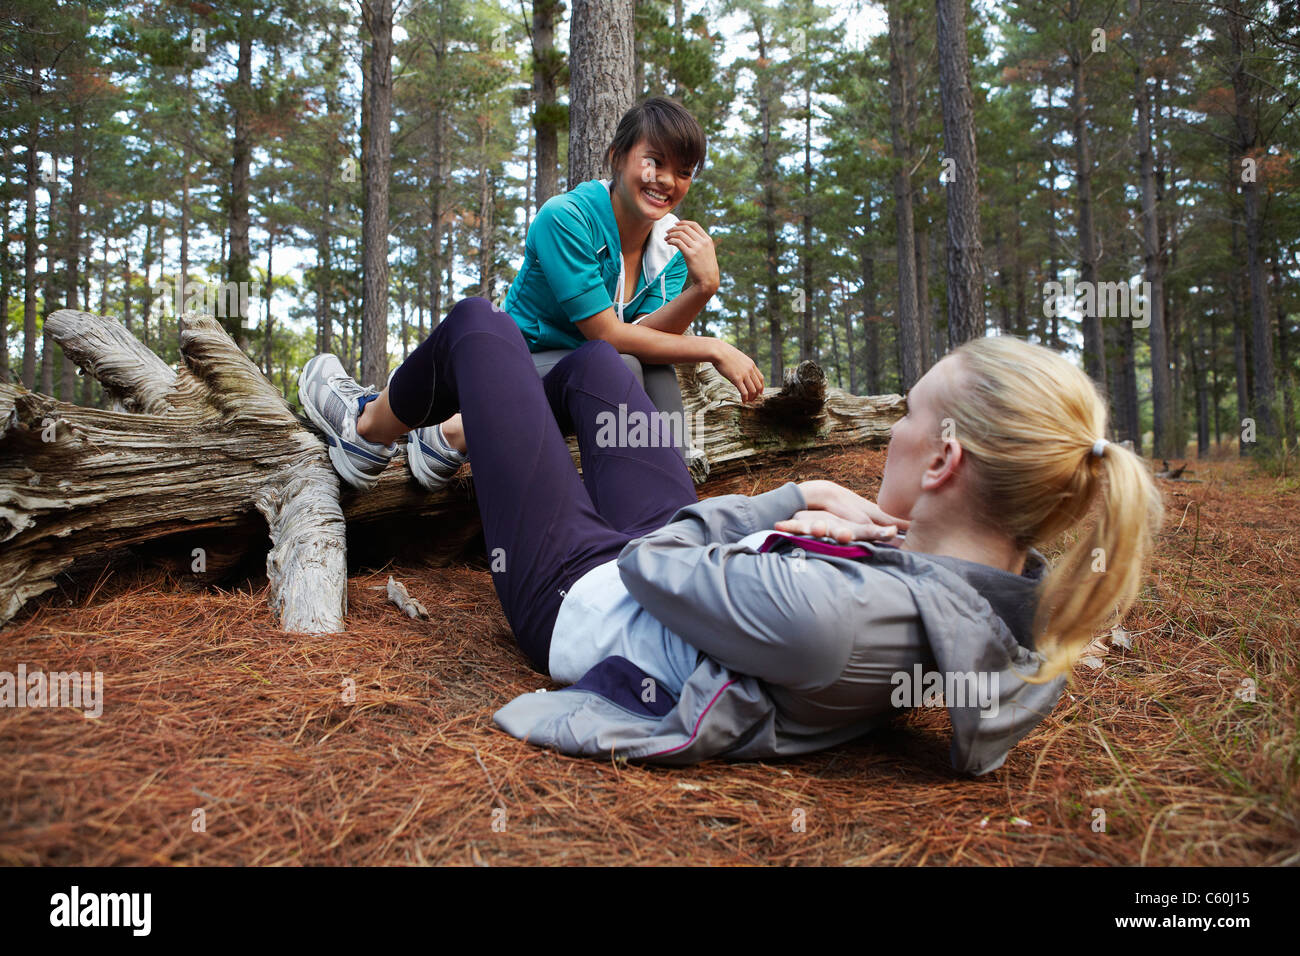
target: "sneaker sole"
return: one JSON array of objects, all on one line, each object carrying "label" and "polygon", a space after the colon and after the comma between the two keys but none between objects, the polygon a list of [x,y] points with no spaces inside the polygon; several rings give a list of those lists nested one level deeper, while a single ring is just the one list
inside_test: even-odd
[{"label": "sneaker sole", "polygon": [[439,491],[448,485],[458,472],[459,468],[450,475],[443,476],[433,471],[426,462],[424,453],[419,450],[418,443],[414,429],[408,435],[406,450],[408,466],[417,483],[429,491]]}]

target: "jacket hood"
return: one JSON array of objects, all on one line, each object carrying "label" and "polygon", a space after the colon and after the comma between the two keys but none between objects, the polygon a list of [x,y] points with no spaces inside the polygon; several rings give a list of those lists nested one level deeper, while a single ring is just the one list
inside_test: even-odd
[{"label": "jacket hood", "polygon": [[1043,555],[1035,549],[1030,549],[1026,558],[1024,572],[1018,575],[982,564],[948,556],[929,555],[930,559],[954,572],[983,596],[1022,646],[1032,650],[1035,645],[1032,629],[1037,603],[1037,589],[1046,573],[1047,563]]},{"label": "jacket hood", "polygon": [[1009,750],[1053,709],[1067,682],[1065,673],[1045,683],[1033,683],[1024,678],[1036,677],[1045,660],[1032,646],[1031,624],[1036,606],[1036,587],[1048,568],[1044,557],[1033,548],[1027,557],[1025,574],[1017,575],[959,559],[905,551],[900,548],[868,544],[875,565],[904,581],[913,595],[925,632],[926,639],[941,674],[987,674],[997,702],[996,716],[985,716],[977,705],[956,706],[946,701],[952,727],[951,760],[955,769],[979,775],[990,772],[1003,764]]}]

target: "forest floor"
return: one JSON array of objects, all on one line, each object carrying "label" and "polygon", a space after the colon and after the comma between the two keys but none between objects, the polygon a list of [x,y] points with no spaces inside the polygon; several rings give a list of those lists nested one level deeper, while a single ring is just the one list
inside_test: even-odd
[{"label": "forest floor", "polygon": [[[670,768],[570,758],[517,741],[492,726],[492,712],[518,694],[555,685],[531,670],[513,644],[486,570],[400,565],[350,577],[348,634],[292,637],[275,629],[262,578],[228,590],[188,591],[164,572],[134,567],[44,595],[0,632],[0,670],[103,671],[103,716],[86,720],[78,710],[0,708],[0,864],[1086,864],[1227,865],[1300,863],[1300,647],[1300,483],[1268,477],[1235,460],[1190,463],[1191,482],[1162,482],[1168,516],[1145,594],[1125,620],[1132,648],[1110,647],[1096,669],[1080,663],[1059,705],[992,775],[968,779],[950,770],[947,714],[940,708],[916,710],[849,744],[802,758]],[[885,452],[855,448],[808,457],[753,477],[753,494],[792,480],[829,477],[874,497]],[[408,621],[386,600],[383,587],[390,572],[430,609],[429,621]],[[346,678],[355,680],[355,704],[342,701]]]}]

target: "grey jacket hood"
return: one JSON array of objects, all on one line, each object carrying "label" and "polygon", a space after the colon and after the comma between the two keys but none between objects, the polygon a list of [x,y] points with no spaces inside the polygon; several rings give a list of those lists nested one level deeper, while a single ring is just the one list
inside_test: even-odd
[{"label": "grey jacket hood", "polygon": [[[628,592],[660,622],[703,653],[678,696],[663,688],[645,700],[646,673],[624,657],[608,657],[567,689],[521,695],[495,712],[494,721],[513,736],[569,754],[685,764],[711,758],[748,759],[801,754],[846,742],[884,723],[896,712],[899,675],[925,672],[977,678],[993,699],[944,699],[952,725],[951,762],[958,771],[982,774],[1000,767],[1010,749],[1055,707],[1065,683],[1064,674],[1042,685],[1027,682],[1043,664],[1030,636],[1035,590],[1047,566],[1041,554],[1031,550],[1024,574],[1017,575],[954,558],[933,556],[867,542],[844,546],[769,530],[806,506],[796,483],[757,496],[723,495],[682,508],[668,525],[626,544],[617,564]],[[763,531],[769,532],[759,546],[740,540]]]}]

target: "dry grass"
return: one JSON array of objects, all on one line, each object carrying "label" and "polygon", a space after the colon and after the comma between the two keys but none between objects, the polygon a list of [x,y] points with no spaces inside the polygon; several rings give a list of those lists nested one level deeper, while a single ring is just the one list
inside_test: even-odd
[{"label": "dry grass", "polygon": [[[491,712],[517,694],[548,685],[515,649],[485,570],[404,566],[353,575],[347,635],[291,636],[276,630],[259,581],[232,591],[188,592],[160,572],[126,568],[46,596],[0,633],[0,670],[100,670],[106,675],[103,717],[89,721],[72,709],[0,709],[0,864],[487,864],[608,863],[815,864],[1273,864],[1299,861],[1296,620],[1300,607],[1297,490],[1230,461],[1192,466],[1202,484],[1165,483],[1169,515],[1148,589],[1127,620],[1133,650],[1111,649],[1100,671],[1080,666],[1069,694],[996,773],[975,780],[956,776],[947,765],[947,719],[941,710],[914,713],[849,745],[799,759],[662,768],[573,759],[518,742],[491,726]],[[873,495],[884,452],[850,449],[755,477],[753,492],[793,479],[828,476]],[[377,591],[391,570],[431,611],[431,621],[407,621]],[[1254,703],[1233,696],[1246,677],[1256,682]],[[1093,808],[1106,811],[1106,833],[1092,831]],[[356,681],[356,703],[341,699],[346,678]],[[206,814],[206,833],[191,829],[197,808]],[[805,811],[806,832],[791,828],[797,810]]]}]

